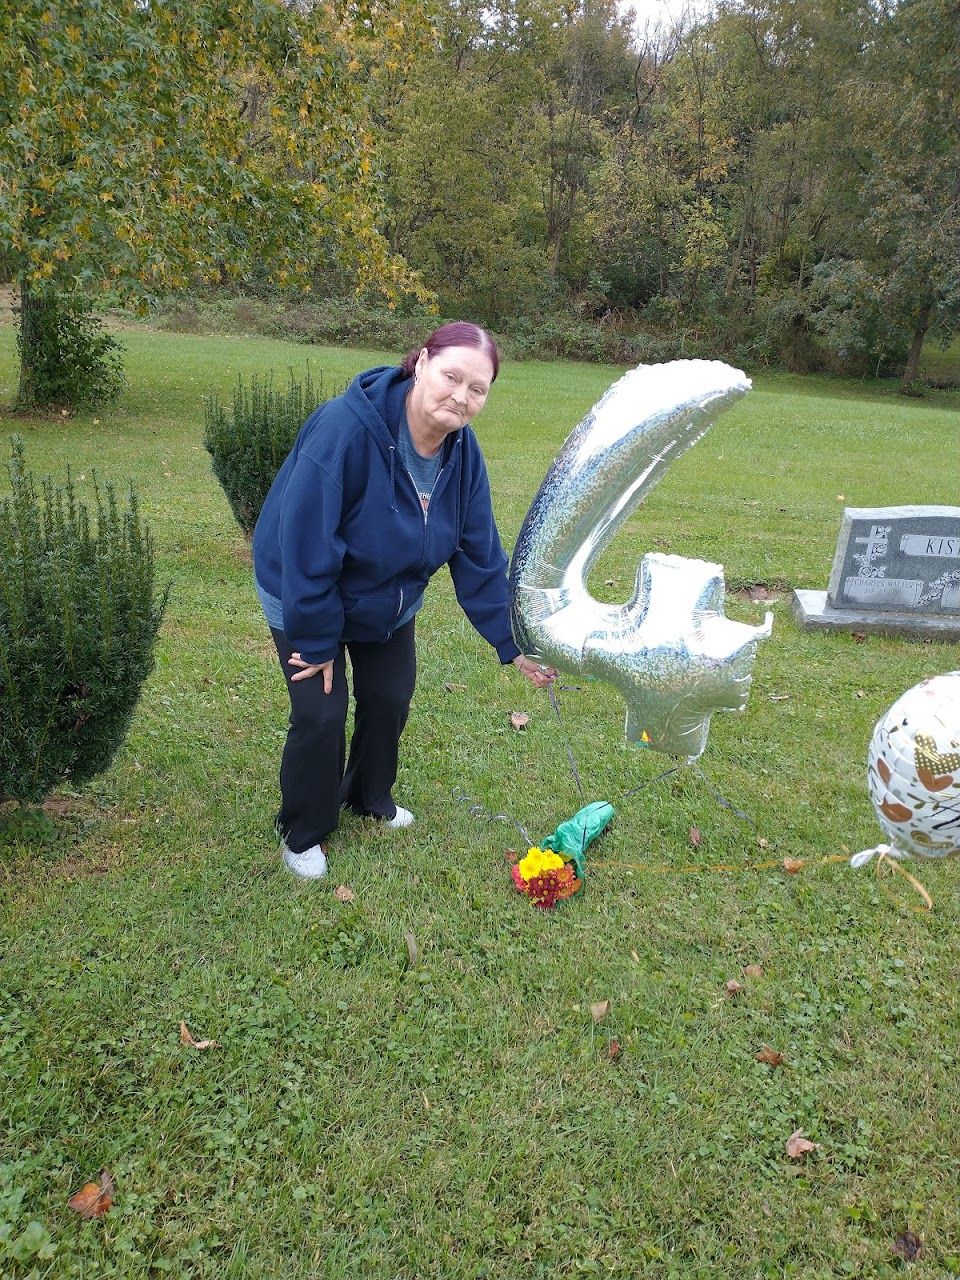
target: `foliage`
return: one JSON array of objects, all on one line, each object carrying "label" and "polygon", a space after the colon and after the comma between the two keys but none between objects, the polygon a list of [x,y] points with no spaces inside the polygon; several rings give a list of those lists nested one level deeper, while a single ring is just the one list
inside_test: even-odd
[{"label": "foliage", "polygon": [[153,648],[166,599],[155,594],[153,548],[150,533],[141,520],[135,493],[131,490],[129,508],[120,510],[113,487],[94,485],[94,513],[78,498],[70,471],[61,488],[45,477],[39,494],[31,472],[26,471],[22,442],[15,439],[10,463],[11,493],[0,501],[0,797],[37,802],[61,781],[84,782],[107,768],[126,735],[140,691],[153,666]]},{"label": "foliage", "polygon": [[[596,317],[627,314],[680,342],[697,333],[716,355],[744,352],[797,369],[894,370],[913,380],[925,332],[945,340],[960,330],[960,144],[955,126],[960,59],[952,0],[909,0],[897,5],[780,0],[720,5],[711,15],[631,33],[617,8],[603,0],[569,4],[438,0],[433,41],[373,86],[374,130],[384,176],[386,235],[437,294],[444,312],[467,313],[509,333],[518,317],[544,318],[543,350],[557,346],[550,317],[571,312],[588,292],[597,298]],[[848,301],[831,308],[826,282],[832,276]],[[862,287],[849,292],[843,281],[859,271]]]},{"label": "foliage", "polygon": [[58,405],[78,408],[113,401],[124,387],[121,344],[115,337],[104,332],[100,319],[87,309],[89,304],[77,296],[36,295],[31,290],[21,299],[17,343],[21,358],[21,380],[18,407]]},{"label": "foliage", "polygon": [[[362,82],[352,46],[370,20],[366,6],[300,5],[277,0],[183,0],[146,4],[138,0],[23,0],[0,10],[0,258],[24,290],[95,293],[102,289],[141,300],[192,283],[237,279],[265,272],[282,286],[308,288],[313,271],[336,265],[391,299],[420,288],[377,230],[378,200]],[[400,29],[406,0],[395,0]],[[401,38],[391,21],[386,40]]]},{"label": "foliage", "polygon": [[286,391],[274,389],[272,372],[264,380],[254,373],[248,387],[240,377],[234,390],[232,416],[228,414],[215,393],[205,401],[204,446],[211,455],[213,470],[225,493],[231,508],[241,528],[248,536],[252,534],[265,498],[281,464],[291,449],[301,426],[325,396],[322,375],[316,389],[309,368],[303,381],[296,380],[291,369]]}]

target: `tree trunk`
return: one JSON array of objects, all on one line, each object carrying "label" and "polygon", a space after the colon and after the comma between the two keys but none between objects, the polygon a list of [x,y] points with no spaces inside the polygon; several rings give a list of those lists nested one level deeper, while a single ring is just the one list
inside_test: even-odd
[{"label": "tree trunk", "polygon": [[28,409],[36,406],[37,400],[36,371],[41,351],[42,333],[50,326],[46,319],[56,308],[55,300],[50,296],[38,295],[32,291],[27,280],[23,278],[19,281],[20,291],[20,306],[18,344],[20,355],[20,373],[18,391],[15,403],[15,409]]},{"label": "tree trunk", "polygon": [[928,296],[921,308],[916,322],[900,384],[900,389],[904,391],[910,390],[919,378],[920,363],[923,345],[928,326],[933,305],[933,298]]}]

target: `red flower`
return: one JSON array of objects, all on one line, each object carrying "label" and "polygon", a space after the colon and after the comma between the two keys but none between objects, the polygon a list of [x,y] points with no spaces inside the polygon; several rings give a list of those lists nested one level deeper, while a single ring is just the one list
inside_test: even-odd
[{"label": "red flower", "polygon": [[581,886],[581,882],[576,877],[570,864],[559,869],[546,871],[524,883],[522,888],[537,907],[545,910],[554,908],[558,901],[571,897]]}]

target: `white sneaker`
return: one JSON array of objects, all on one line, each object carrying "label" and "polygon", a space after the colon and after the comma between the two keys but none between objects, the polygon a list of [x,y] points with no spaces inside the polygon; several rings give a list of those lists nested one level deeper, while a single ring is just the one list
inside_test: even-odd
[{"label": "white sneaker", "polygon": [[400,806],[396,806],[396,812],[394,817],[384,823],[388,828],[397,829],[408,827],[414,823],[415,818],[412,812]]},{"label": "white sneaker", "polygon": [[294,853],[283,843],[282,848],[282,858],[284,863],[293,873],[302,878],[312,879],[324,877],[327,873],[327,860],[323,847],[318,844],[311,847],[299,854]]}]

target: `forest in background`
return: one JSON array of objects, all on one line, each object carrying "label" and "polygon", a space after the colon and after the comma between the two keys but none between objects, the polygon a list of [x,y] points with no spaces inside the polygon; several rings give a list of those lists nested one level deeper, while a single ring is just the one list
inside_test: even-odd
[{"label": "forest in background", "polygon": [[202,290],[256,293],[293,316],[303,294],[345,321],[341,341],[366,340],[357,309],[382,315],[384,338],[411,315],[469,316],[510,337],[514,351],[629,362],[711,353],[795,370],[890,376],[913,388],[924,340],[949,342],[960,330],[960,0],[721,0],[711,13],[644,30],[613,0],[103,0],[25,0],[0,12],[0,42],[13,54],[0,67],[0,267],[21,294],[21,405],[52,398],[43,362],[61,361],[77,312],[105,300],[153,305]]},{"label": "forest in background", "polygon": [[779,0],[719,4],[713,16],[639,34],[612,1],[442,0],[404,59],[372,60],[368,67],[373,128],[383,188],[385,236],[439,299],[443,313],[468,312],[494,326],[566,326],[577,355],[577,319],[584,322],[579,354],[590,357],[591,334],[610,358],[640,330],[677,354],[680,344],[747,355],[801,371],[825,368],[855,374],[899,374],[913,383],[924,338],[954,335],[960,315],[960,6],[947,0]]}]

